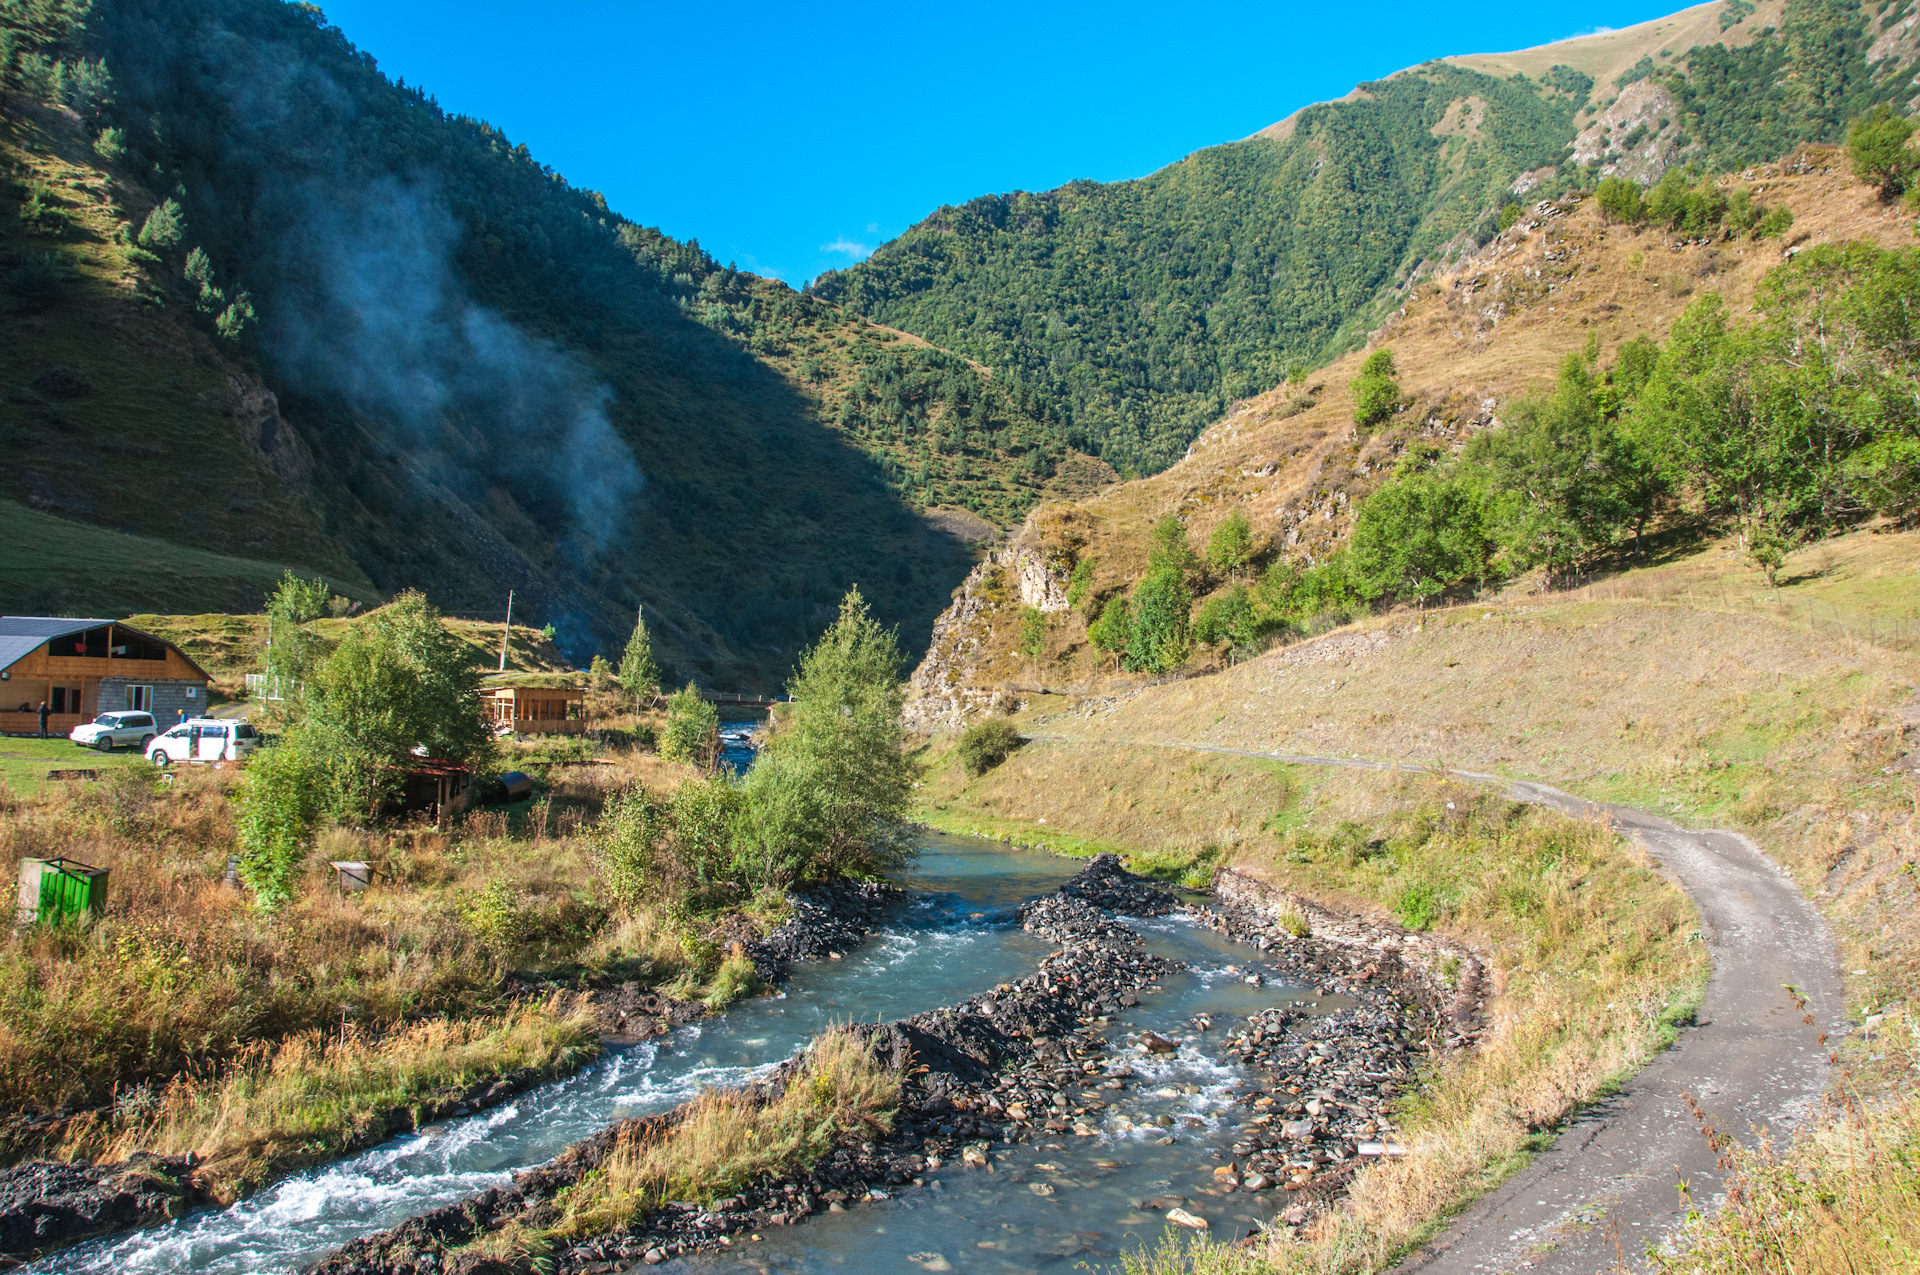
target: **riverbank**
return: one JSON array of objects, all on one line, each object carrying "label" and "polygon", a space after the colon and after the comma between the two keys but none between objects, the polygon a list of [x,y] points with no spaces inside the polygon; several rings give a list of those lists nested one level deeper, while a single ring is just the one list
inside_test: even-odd
[{"label": "riverbank", "polygon": [[[556,1224],[621,1146],[650,1138],[670,1139],[695,1108],[607,1129],[499,1190],[436,1211],[349,1246],[317,1267],[328,1275],[400,1275],[432,1252],[436,1269],[550,1269],[563,1272],[602,1269],[600,1263],[647,1262],[730,1247],[741,1237],[903,1191],[939,1190],[941,1171],[988,1168],[1022,1142],[1130,1133],[1132,1124],[1110,1113],[1152,1061],[1205,1039],[1214,1023],[1201,1018],[1171,1036],[1149,1031],[1116,1042],[1108,1037],[1112,1017],[1159,995],[1181,965],[1146,950],[1141,934],[1115,916],[1157,917],[1185,910],[1177,899],[1103,855],[1058,890],[1021,906],[1021,927],[1063,945],[1027,977],[935,1011],[855,1030],[901,1085],[889,1135],[864,1137],[742,1188],[728,1181],[724,1197],[690,1182],[686,1194],[631,1226],[598,1237],[556,1237]],[[1248,1058],[1271,1062],[1284,1039],[1297,1054],[1238,1088],[1235,1154],[1215,1167],[1208,1195],[1285,1190],[1289,1214],[1303,1221],[1317,1201],[1334,1197],[1344,1177],[1337,1167],[1365,1160],[1392,1125],[1391,1100],[1414,1082],[1416,1055],[1434,1035],[1434,986],[1390,952],[1361,967],[1345,953],[1235,911],[1207,917],[1268,948],[1262,980],[1319,980],[1351,1002],[1333,1014],[1265,1019]],[[1206,1226],[1203,1192],[1145,1201],[1176,1225]],[[803,1055],[751,1090],[750,1102],[778,1102]],[[498,1266],[460,1265],[481,1251]]]},{"label": "riverbank", "polygon": [[[498,1019],[424,1023],[372,1038],[351,1036],[261,1047],[209,1079],[185,1078],[107,1107],[41,1119],[17,1136],[43,1145],[94,1149],[86,1158],[30,1159],[0,1170],[0,1261],[33,1257],[105,1235],[162,1224],[200,1207],[229,1205],[303,1168],[347,1155],[441,1121],[485,1112],[572,1071],[599,1055],[602,1041],[638,1041],[668,1032],[714,1012],[699,1002],[681,1001],[631,981],[571,991],[528,980],[519,991],[532,999]],[[858,945],[899,891],[883,884],[835,883],[791,898],[789,920],[764,936],[743,941],[758,974],[771,986],[786,981],[795,962],[828,958]]]}]

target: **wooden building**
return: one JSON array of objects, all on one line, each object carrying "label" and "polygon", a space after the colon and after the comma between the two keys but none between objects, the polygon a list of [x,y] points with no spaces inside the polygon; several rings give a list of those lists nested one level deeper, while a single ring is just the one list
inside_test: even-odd
[{"label": "wooden building", "polygon": [[103,712],[138,710],[152,712],[160,726],[207,712],[207,688],[211,676],[170,643],[114,620],[0,615],[0,734],[38,734],[38,711],[43,701],[49,707],[48,735],[61,737]]},{"label": "wooden building", "polygon": [[502,686],[485,688],[480,693],[486,719],[497,728],[505,728],[521,734],[555,733],[560,734],[583,733],[587,727],[584,712],[585,691],[570,687]]}]

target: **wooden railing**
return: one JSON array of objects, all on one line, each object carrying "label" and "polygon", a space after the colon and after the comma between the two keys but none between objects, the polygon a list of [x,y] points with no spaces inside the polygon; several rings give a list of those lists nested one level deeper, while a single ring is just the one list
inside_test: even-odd
[{"label": "wooden railing", "polygon": [[[39,731],[38,710],[24,713],[16,711],[0,712],[0,733],[15,735],[29,734],[37,735]],[[56,714],[49,715],[47,730],[48,738],[65,738],[74,728],[91,719],[81,714]]]}]

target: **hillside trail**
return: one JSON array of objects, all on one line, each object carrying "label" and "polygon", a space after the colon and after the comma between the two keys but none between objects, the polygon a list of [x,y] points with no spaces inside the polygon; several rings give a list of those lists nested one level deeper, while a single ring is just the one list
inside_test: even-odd
[{"label": "hillside trail", "polygon": [[[1745,837],[1726,831],[1688,829],[1653,814],[1575,797],[1547,785],[1449,768],[1451,776],[1499,787],[1511,798],[1581,818],[1604,816],[1645,850],[1694,901],[1712,964],[1710,979],[1693,1024],[1614,1094],[1579,1111],[1548,1150],[1478,1200],[1396,1269],[1404,1275],[1583,1275],[1647,1268],[1649,1255],[1670,1241],[1691,1210],[1710,1211],[1724,1196],[1720,1157],[1689,1110],[1687,1094],[1700,1106],[1710,1127],[1750,1144],[1764,1133],[1778,1140],[1810,1112],[1827,1085],[1828,1063],[1820,1032],[1837,1033],[1844,1027],[1844,1000],[1835,946],[1823,918],[1790,878]],[[1238,755],[1301,765],[1433,773],[1429,768],[1355,758],[1292,755],[1195,743],[1123,741],[1183,750]],[[1032,739],[1072,744],[1066,737],[1034,735]],[[1803,1011],[1789,988],[1807,999]]]}]

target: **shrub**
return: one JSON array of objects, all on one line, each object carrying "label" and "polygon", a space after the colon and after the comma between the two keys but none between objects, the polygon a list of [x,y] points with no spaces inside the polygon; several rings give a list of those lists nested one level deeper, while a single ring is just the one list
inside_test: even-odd
[{"label": "shrub", "polygon": [[1354,422],[1363,427],[1376,425],[1391,416],[1399,406],[1400,390],[1391,349],[1382,347],[1369,355],[1363,362],[1350,387],[1354,408]]},{"label": "shrub", "polygon": [[1003,718],[990,718],[968,727],[961,735],[957,751],[967,775],[976,778],[999,765],[1026,742],[1012,723]]},{"label": "shrub", "polygon": [[1868,114],[1853,121],[1849,128],[1845,148],[1854,174],[1863,182],[1876,186],[1883,202],[1890,201],[1905,191],[1920,159],[1907,145],[1915,128],[1908,120],[1894,113],[1888,105],[1882,103]]},{"label": "shrub", "polygon": [[176,247],[185,235],[185,215],[177,201],[169,197],[153,209],[144,221],[137,236],[140,246],[157,251],[163,251]]},{"label": "shrub", "polygon": [[1610,222],[1633,225],[1645,220],[1647,213],[1644,196],[1639,184],[1626,178],[1610,177],[1600,181],[1597,191],[1597,198],[1603,218]]},{"label": "shrub", "polygon": [[614,797],[605,808],[599,826],[597,857],[608,895],[616,909],[631,914],[653,893],[661,873],[660,850],[672,824],[671,809],[643,788],[635,788]]},{"label": "shrub", "polygon": [[463,906],[463,916],[469,930],[482,945],[497,954],[503,954],[518,946],[527,935],[530,919],[525,907],[525,896],[519,888],[505,881],[496,880],[490,882]]},{"label": "shrub", "polygon": [[702,699],[696,686],[691,682],[667,699],[667,719],[660,732],[659,754],[669,760],[689,762],[711,768],[718,753],[719,742],[717,710]]}]

